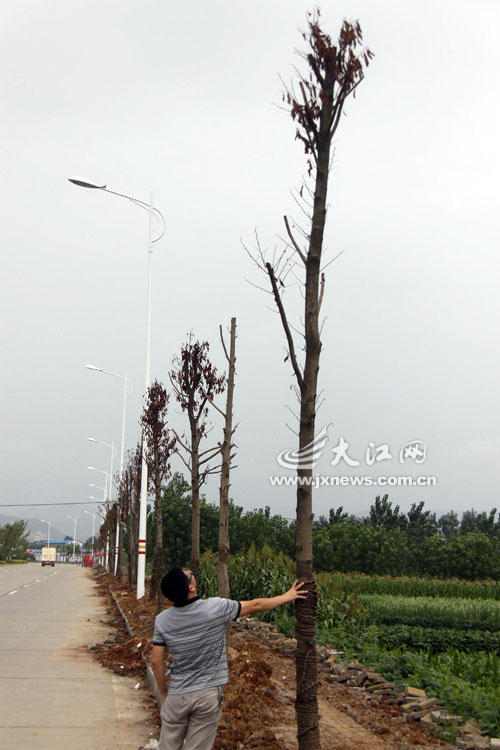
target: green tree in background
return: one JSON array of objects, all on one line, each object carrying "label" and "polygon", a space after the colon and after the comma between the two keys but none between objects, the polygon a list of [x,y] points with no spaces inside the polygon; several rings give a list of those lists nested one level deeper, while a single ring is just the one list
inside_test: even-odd
[{"label": "green tree in background", "polygon": [[388,530],[397,528],[402,529],[406,529],[408,522],[405,514],[401,513],[399,504],[392,508],[392,503],[388,498],[387,494],[381,498],[377,496],[374,503],[370,508],[370,513],[367,521],[374,529],[379,530],[383,529]]},{"label": "green tree in background", "polygon": [[444,539],[448,540],[452,538],[458,532],[460,527],[460,523],[457,515],[454,511],[450,511],[439,518],[438,523],[438,527],[443,535]]},{"label": "green tree in background", "polygon": [[495,521],[497,509],[493,508],[488,515],[486,512],[477,513],[474,509],[464,512],[462,518],[460,525],[460,534],[468,534],[475,531],[485,534],[489,537],[500,536],[500,523]]},{"label": "green tree in background", "polygon": [[27,521],[20,520],[6,525],[0,528],[0,558],[8,562],[17,557],[25,559],[26,555],[26,549],[28,542],[28,532],[26,531]]}]

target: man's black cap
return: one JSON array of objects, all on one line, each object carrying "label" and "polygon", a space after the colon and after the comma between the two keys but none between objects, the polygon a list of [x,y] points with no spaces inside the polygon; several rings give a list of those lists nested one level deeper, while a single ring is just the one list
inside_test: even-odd
[{"label": "man's black cap", "polygon": [[181,568],[173,568],[164,576],[161,582],[161,591],[165,597],[175,604],[179,604],[185,602],[188,597],[188,589],[189,583],[188,578]]}]

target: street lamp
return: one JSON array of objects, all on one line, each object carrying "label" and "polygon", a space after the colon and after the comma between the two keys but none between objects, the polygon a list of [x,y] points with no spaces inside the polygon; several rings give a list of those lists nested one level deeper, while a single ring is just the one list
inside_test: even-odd
[{"label": "street lamp", "polygon": [[[96,471],[105,475],[105,486],[104,488],[100,487],[99,488],[103,490],[104,494],[103,498],[104,502],[106,501],[106,497],[109,478],[108,472],[107,471],[98,469],[92,466],[87,466],[88,469]],[[97,486],[95,485],[90,485],[93,486]]]},{"label": "street lamp", "polygon": [[[151,193],[149,203],[130,196],[107,189],[106,185],[100,185],[77,178],[70,178],[69,181],[78,186],[86,188],[95,189],[125,198],[139,207],[149,212],[148,261],[148,278],[146,340],[145,398],[150,385],[151,298],[152,280],[152,260],[153,244],[161,239],[165,233],[166,225],[165,219],[160,210],[153,206],[153,194]],[[146,542],[147,492],[148,479],[146,458],[146,439],[143,432],[142,443],[142,459],[138,549],[137,594],[137,600],[145,594],[145,564]],[[153,218],[157,223],[153,227]]]},{"label": "street lamp", "polygon": [[92,483],[89,483],[89,486],[100,489],[104,492],[103,502],[106,502],[106,486],[104,487],[99,486]]},{"label": "street lamp", "polygon": [[[124,455],[125,429],[126,405],[126,399],[133,393],[133,386],[130,380],[126,376],[126,372],[124,376],[105,370],[94,365],[91,364],[84,366],[88,369],[104,373],[120,379],[124,382],[122,417],[121,449],[120,460],[120,483],[122,479]],[[120,524],[119,512],[117,507],[116,529],[115,542],[115,551],[114,574],[116,575],[118,566],[119,546]]]},{"label": "street lamp", "polygon": [[110,474],[109,477],[109,503],[112,503],[112,492],[113,470],[113,459],[117,456],[117,451],[113,443],[110,444],[106,442],[100,441],[94,438],[90,437],[89,436],[88,440],[110,448],[111,452]]},{"label": "street lamp", "polygon": [[47,542],[47,546],[50,546],[50,533],[51,523],[52,522],[41,519],[39,519],[43,522],[48,524]]},{"label": "street lamp", "polygon": [[66,517],[71,519],[74,521],[74,525],[73,544],[73,562],[75,558],[75,549],[76,531],[77,519],[71,516],[67,515]]},{"label": "street lamp", "polygon": [[107,371],[94,365],[84,365],[88,369],[104,373],[120,379],[124,382],[123,405],[122,414],[121,452],[120,457],[120,479],[121,481],[123,470],[124,446],[125,428],[126,406],[126,399],[130,397],[133,391],[133,383],[127,378],[126,373],[123,376],[109,371]]}]

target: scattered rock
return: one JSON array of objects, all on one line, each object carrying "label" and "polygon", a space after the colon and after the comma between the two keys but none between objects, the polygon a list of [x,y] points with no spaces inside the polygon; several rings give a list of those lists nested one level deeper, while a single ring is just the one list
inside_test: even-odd
[{"label": "scattered rock", "polygon": [[409,686],[405,687],[405,692],[406,696],[411,697],[419,698],[419,697],[423,698],[427,698],[425,691],[421,689],[416,688]]}]

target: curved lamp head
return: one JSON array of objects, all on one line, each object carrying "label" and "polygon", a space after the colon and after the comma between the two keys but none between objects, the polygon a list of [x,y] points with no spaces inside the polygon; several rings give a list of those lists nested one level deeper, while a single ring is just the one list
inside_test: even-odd
[{"label": "curved lamp head", "polygon": [[102,371],[102,368],[100,368],[92,364],[87,364],[89,365],[85,365],[85,368],[96,371]]},{"label": "curved lamp head", "polygon": [[106,185],[100,185],[87,181],[83,180],[79,178],[67,178],[70,182],[78,186],[87,188],[96,189],[106,189]]}]

